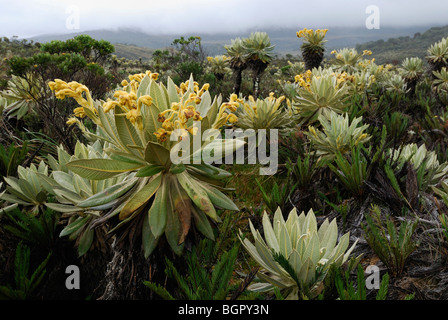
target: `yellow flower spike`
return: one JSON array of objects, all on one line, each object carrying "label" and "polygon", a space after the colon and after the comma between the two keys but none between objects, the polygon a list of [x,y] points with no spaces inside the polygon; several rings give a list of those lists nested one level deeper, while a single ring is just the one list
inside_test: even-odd
[{"label": "yellow flower spike", "polygon": [[129,84],[127,80],[123,80],[121,83],[121,86],[125,87],[126,86]]},{"label": "yellow flower spike", "polygon": [[113,97],[118,98],[123,95],[127,94],[127,92],[122,90],[118,90],[114,92]]},{"label": "yellow flower spike", "polygon": [[220,119],[221,119],[225,111],[225,110],[231,105],[227,103],[223,103],[220,107],[218,113],[217,117],[215,118]]},{"label": "yellow flower spike", "polygon": [[119,90],[114,93],[114,97],[117,98],[119,104],[124,107],[128,110],[134,108],[137,97],[135,93],[132,92],[130,93],[127,92],[122,90]]},{"label": "yellow flower spike", "polygon": [[193,118],[194,121],[201,121],[203,119],[200,114],[199,112],[195,111]]},{"label": "yellow flower spike", "polygon": [[195,111],[194,111],[190,109],[185,109],[183,112],[183,113],[186,118],[187,119],[191,118],[195,115]]},{"label": "yellow flower spike", "polygon": [[141,119],[141,116],[137,109],[130,109],[126,114],[126,118],[133,124],[135,124],[140,117]]},{"label": "yellow flower spike", "polygon": [[205,91],[208,91],[210,85],[208,84],[210,83],[205,83],[200,90],[199,90],[197,95],[200,97],[202,96]]},{"label": "yellow flower spike", "polygon": [[233,104],[232,102],[228,108],[231,112],[235,112],[242,102],[233,102]]},{"label": "yellow flower spike", "polygon": [[134,81],[140,83],[141,81],[145,76],[146,75],[150,76],[150,72],[148,71],[146,71],[146,73],[135,74],[133,75],[128,76],[128,78],[132,81],[130,82]]},{"label": "yellow flower spike", "polygon": [[74,117],[70,117],[66,122],[66,124],[70,126],[75,124],[79,122],[79,120]]},{"label": "yellow flower spike", "polygon": [[132,80],[130,84],[131,86],[131,95],[132,93],[135,94],[138,90],[138,86],[139,88],[140,81]]},{"label": "yellow flower spike", "polygon": [[277,97],[277,103],[279,103],[279,104],[283,102],[286,98],[283,94],[282,97],[281,95],[278,99]]},{"label": "yellow flower spike", "polygon": [[165,119],[164,115],[160,114],[159,113],[157,121],[162,123],[166,121],[166,117]]},{"label": "yellow flower spike", "polygon": [[109,100],[103,104],[103,109],[105,113],[106,113],[115,108],[115,106],[119,105],[119,103],[115,101]]},{"label": "yellow flower spike", "polygon": [[173,123],[170,121],[164,121],[162,125],[162,128],[166,130],[167,131],[173,131],[174,127],[173,128]]},{"label": "yellow flower spike", "polygon": [[166,119],[165,120],[165,121],[169,121],[173,120],[175,116],[179,114],[179,111],[175,112],[172,112],[170,116]]},{"label": "yellow flower spike", "polygon": [[166,130],[162,128],[160,128],[155,132],[154,133],[154,134],[160,142],[163,142],[167,140],[167,136],[168,134]]},{"label": "yellow flower spike", "polygon": [[75,116],[79,118],[84,118],[86,115],[84,109],[84,107],[78,107],[73,110]]},{"label": "yellow flower spike", "polygon": [[152,73],[150,77],[152,80],[157,81],[159,76],[159,74],[157,73]]},{"label": "yellow flower spike", "polygon": [[231,123],[236,123],[238,121],[238,117],[234,114],[232,113],[228,115],[226,120],[230,122]]},{"label": "yellow flower spike", "polygon": [[137,108],[140,112],[141,104],[146,104],[144,105],[151,106],[152,104],[152,97],[149,96],[149,95],[145,95],[138,98]]},{"label": "yellow flower spike", "polygon": [[151,97],[148,95],[143,95],[145,96],[141,96],[140,99],[142,99],[142,101],[144,104],[149,106],[152,105],[153,100],[152,97]]},{"label": "yellow flower spike", "polygon": [[230,102],[234,102],[238,100],[238,96],[234,93],[232,93],[230,97]]},{"label": "yellow flower spike", "polygon": [[53,91],[54,91],[56,86],[56,82],[52,81],[51,80],[48,84],[49,88]]}]

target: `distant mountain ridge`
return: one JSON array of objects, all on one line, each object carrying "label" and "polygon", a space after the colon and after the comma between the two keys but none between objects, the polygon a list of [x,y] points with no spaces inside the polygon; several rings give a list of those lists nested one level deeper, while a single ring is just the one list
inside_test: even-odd
[{"label": "distant mountain ridge", "polygon": [[373,56],[378,64],[391,63],[399,63],[407,57],[419,57],[425,60],[428,47],[446,37],[448,37],[448,25],[443,27],[434,27],[422,33],[418,32],[411,36],[403,36],[394,38],[390,38],[386,40],[379,40],[356,45],[357,51],[362,51],[367,49],[372,51]]},{"label": "distant mountain ridge", "polygon": [[[209,55],[216,55],[225,53],[224,45],[230,44],[231,40],[237,37],[248,37],[252,31],[262,31],[267,32],[271,40],[271,43],[275,45],[275,52],[280,55],[288,54],[299,55],[300,51],[301,40],[296,37],[296,33],[299,29],[266,29],[264,30],[260,28],[241,33],[237,33],[203,34],[197,33],[165,35],[154,35],[131,29],[105,30],[95,30],[65,34],[57,34],[36,36],[29,39],[40,42],[48,42],[52,40],[66,40],[80,34],[87,34],[96,39],[103,39],[115,44],[120,44],[117,48],[117,57],[125,56],[128,58],[138,58],[138,56],[145,60],[150,55],[153,50],[163,48],[170,46],[173,40],[182,36],[200,36],[204,47],[206,51]],[[379,29],[368,30],[364,27],[355,28],[353,27],[339,27],[329,28],[326,38],[329,41],[326,43],[327,55],[331,50],[346,47],[354,47],[367,42],[374,43],[378,40],[385,40],[392,38],[412,36],[419,32],[423,32],[431,27],[414,26],[416,27],[383,27]],[[134,54],[127,52],[125,45],[132,45]]]}]

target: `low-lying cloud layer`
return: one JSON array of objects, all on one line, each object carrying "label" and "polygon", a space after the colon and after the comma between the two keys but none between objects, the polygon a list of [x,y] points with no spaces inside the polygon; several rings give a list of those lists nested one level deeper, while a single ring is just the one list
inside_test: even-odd
[{"label": "low-lying cloud layer", "polygon": [[148,33],[165,34],[197,32],[204,33],[238,32],[255,28],[293,27],[298,29],[303,27],[320,28],[339,26],[364,26],[369,14],[365,12],[367,7],[373,5],[379,9],[380,25],[393,26],[440,25],[448,24],[448,1],[432,0],[421,1],[417,0],[316,0],[312,1],[294,0],[225,0],[144,0],[122,1],[87,0],[69,1],[45,0],[24,0],[12,1],[0,0],[0,36],[9,36],[29,37],[41,34],[68,33],[79,31],[100,29],[134,28]]}]

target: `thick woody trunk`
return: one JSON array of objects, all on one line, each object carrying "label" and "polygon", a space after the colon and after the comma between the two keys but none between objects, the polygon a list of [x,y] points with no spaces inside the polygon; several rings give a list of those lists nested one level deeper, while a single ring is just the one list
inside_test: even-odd
[{"label": "thick woody trunk", "polygon": [[150,264],[149,260],[144,258],[144,256],[141,245],[141,229],[143,220],[141,217],[137,217],[128,223],[130,224],[123,230],[118,230],[111,245],[112,258],[107,265],[106,273],[100,287],[104,289],[103,294],[97,299],[102,300],[132,300],[149,299],[151,292],[142,282],[150,279]]},{"label": "thick woody trunk", "polygon": [[145,300],[160,299],[142,282],[146,281],[155,282],[165,287],[167,280],[165,272],[166,265],[165,259],[168,259],[182,271],[184,263],[181,257],[176,256],[170,248],[164,236],[160,238],[157,246],[151,255],[145,259],[142,247],[141,233],[143,220],[143,215],[133,219],[128,227],[119,234],[116,235],[111,246],[112,258],[108,264],[104,278],[99,287],[102,293],[98,300]]},{"label": "thick woody trunk", "polygon": [[253,92],[254,100],[255,98],[256,100],[260,93],[260,85],[261,77],[263,73],[266,69],[268,65],[268,64],[261,62],[263,61],[256,60],[252,62],[250,66],[253,71]]},{"label": "thick woody trunk", "polygon": [[242,69],[236,69],[235,71],[234,69],[235,79],[234,88],[233,90],[236,95],[239,95],[241,89],[242,77]]},{"label": "thick woody trunk", "polygon": [[150,291],[143,285],[142,281],[150,279],[149,273],[150,267],[148,261],[144,259],[141,250],[136,250],[129,247],[118,244],[115,240],[112,246],[112,249],[114,253],[112,259],[108,264],[106,274],[104,280],[105,288],[103,293],[99,300],[131,300],[150,299]]}]

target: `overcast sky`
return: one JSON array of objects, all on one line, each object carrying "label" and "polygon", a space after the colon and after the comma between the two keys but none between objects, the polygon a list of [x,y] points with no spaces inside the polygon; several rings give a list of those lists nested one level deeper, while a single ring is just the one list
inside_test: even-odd
[{"label": "overcast sky", "polygon": [[255,28],[274,27],[301,28],[305,27],[320,28],[339,26],[356,26],[365,27],[365,21],[370,16],[366,12],[367,6],[374,5],[379,9],[380,26],[413,26],[444,25],[448,24],[448,1],[444,0],[310,0],[140,0],[76,0],[0,0],[0,36],[10,36],[29,37],[42,34],[67,33],[98,29],[134,28],[144,32],[160,34],[199,32],[203,33],[226,32],[239,32]]}]

